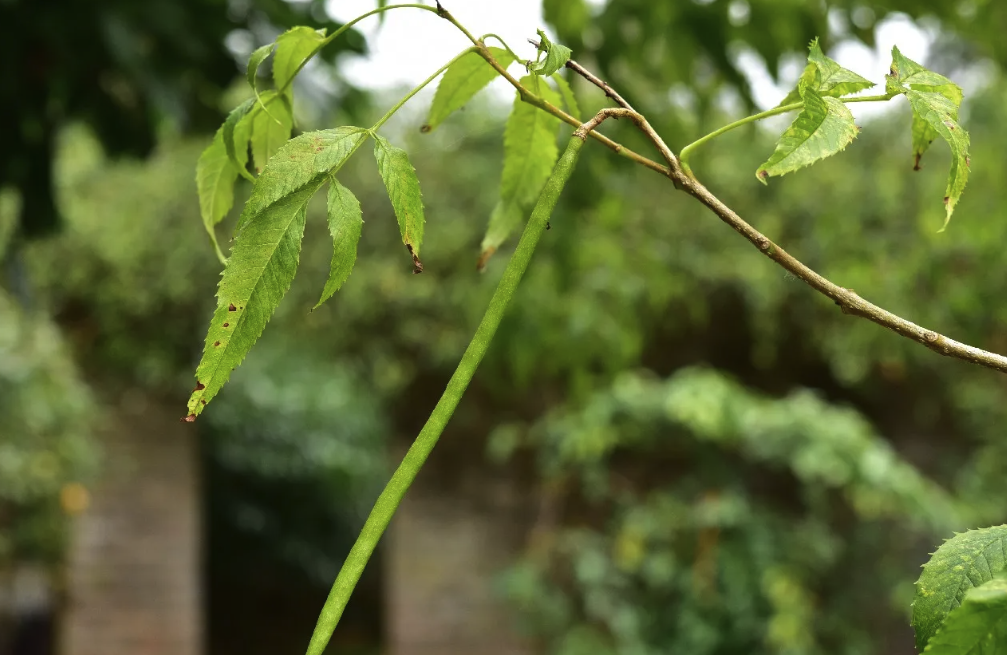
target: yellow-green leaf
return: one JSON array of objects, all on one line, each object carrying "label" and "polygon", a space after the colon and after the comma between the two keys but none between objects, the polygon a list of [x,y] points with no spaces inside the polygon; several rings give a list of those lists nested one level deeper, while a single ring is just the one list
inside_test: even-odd
[{"label": "yellow-green leaf", "polygon": [[[952,159],[944,201],[946,208],[946,218],[941,230],[945,229],[952,215],[954,209],[967,183],[970,164],[969,148],[970,140],[968,133],[957,122],[957,107],[952,100],[940,93],[913,90],[909,90],[904,92],[911,105],[914,116],[913,134],[914,148],[918,145],[917,138],[921,140],[928,138],[931,131],[944,138],[952,150]],[[926,132],[921,131],[924,123],[928,126]]]},{"label": "yellow-green leaf", "polygon": [[276,50],[273,60],[273,77],[277,89],[284,89],[296,74],[303,63],[320,48],[325,38],[325,30],[317,30],[304,26],[297,26],[278,36],[276,43]]},{"label": "yellow-green leaf", "polygon": [[[470,52],[457,60],[446,71],[439,84],[426,121],[421,131],[428,132],[436,128],[451,114],[464,106],[478,92],[498,75],[497,71],[476,52]],[[514,61],[514,57],[508,51],[490,46],[489,50],[500,65],[506,68]]]},{"label": "yellow-green leaf", "polygon": [[261,174],[269,159],[280,147],[290,139],[292,124],[291,108],[288,97],[284,95],[277,97],[277,92],[272,89],[261,94],[262,103],[266,105],[269,111],[257,106],[252,116],[251,137],[251,145],[253,166],[256,172]]}]

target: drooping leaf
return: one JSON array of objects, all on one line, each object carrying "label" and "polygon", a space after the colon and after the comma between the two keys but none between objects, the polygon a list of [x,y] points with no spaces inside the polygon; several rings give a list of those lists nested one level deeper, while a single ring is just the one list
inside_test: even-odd
[{"label": "drooping leaf", "polygon": [[[448,116],[468,103],[475,94],[483,88],[498,75],[497,71],[492,67],[476,52],[470,52],[453,63],[446,71],[439,84],[426,121],[422,128],[423,132],[429,132],[442,123]],[[514,61],[514,56],[504,49],[493,47],[488,48],[500,65],[506,68]]]},{"label": "drooping leaf", "polygon": [[782,106],[802,101],[801,91],[802,85],[811,88],[823,96],[840,97],[873,87],[875,84],[854,72],[844,68],[823,53],[816,37],[809,45],[808,63],[805,68],[795,87],[777,106]]},{"label": "drooping leaf", "polygon": [[558,73],[552,75],[552,79],[556,82],[560,95],[563,101],[563,105],[568,113],[575,118],[580,120],[580,109],[572,89],[570,85],[564,77]]},{"label": "drooping leaf", "polygon": [[247,64],[246,73],[246,78],[251,88],[257,92],[257,84],[256,84],[258,69],[262,63],[273,51],[276,45],[274,42],[260,47],[252,53]]},{"label": "drooping leaf", "polygon": [[[925,147],[922,143],[928,138],[932,140],[931,133],[935,133],[947,140],[952,152],[952,160],[944,200],[946,208],[946,218],[941,230],[945,229],[952,215],[954,209],[967,183],[970,163],[969,149],[970,141],[968,133],[957,122],[957,106],[941,93],[912,90],[907,90],[905,94],[909,100],[914,114],[913,134],[914,150],[921,154]],[[917,154],[915,162],[917,167],[919,160]],[[925,123],[928,129],[921,127]]]},{"label": "drooping leaf", "polygon": [[922,651],[944,623],[950,612],[961,605],[968,590],[989,581],[1007,566],[1007,525],[961,532],[943,543],[923,567],[923,572],[916,584],[917,589],[912,608],[912,625],[915,631],[917,648]]},{"label": "drooping leaf", "polygon": [[806,85],[802,90],[804,106],[795,120],[781,137],[775,150],[768,160],[756,170],[756,177],[765,184],[768,177],[786,174],[841,151],[857,136],[858,130],[848,109],[840,100],[832,97],[823,97]]},{"label": "drooping leaf", "polygon": [[544,53],[544,58],[540,57],[539,61],[532,64],[529,68],[530,71],[544,77],[549,77],[565,66],[567,61],[571,58],[571,49],[560,44],[551,42],[543,30],[537,30],[540,41],[538,46],[540,54]]},{"label": "drooping leaf", "polygon": [[[556,142],[558,119],[523,101],[517,92],[504,134],[504,161],[500,189],[500,202],[491,217],[492,237],[489,232],[483,242],[483,254],[480,259],[483,264],[491,253],[487,249],[495,249],[504,242],[511,231],[520,225],[520,220],[525,210],[534,202],[548,177],[558,156],[558,148]],[[547,101],[555,105],[559,104],[561,98],[537,75],[528,75],[520,80],[521,84]],[[519,220],[514,221],[515,214]]]},{"label": "drooping leaf", "polygon": [[288,97],[284,94],[278,97],[276,90],[268,90],[261,95],[262,102],[269,111],[257,106],[252,118],[251,135],[251,145],[253,166],[256,172],[261,174],[269,159],[280,147],[290,139],[292,124],[291,108]]},{"label": "drooping leaf", "polygon": [[301,135],[287,143],[257,180],[236,231],[233,249],[218,288],[218,304],[208,331],[204,352],[196,373],[197,385],[188,402],[189,420],[193,420],[220,390],[234,368],[238,366],[259,336],[290,284],[297,266],[307,204],[312,196],[366,138],[367,132],[358,128],[340,128]]},{"label": "drooping leaf", "polygon": [[996,577],[978,586],[967,590],[960,605],[948,614],[942,626],[927,644],[925,652],[930,655],[994,655],[1007,653],[1007,578]]},{"label": "drooping leaf", "polygon": [[[223,142],[229,159],[237,172],[250,181],[255,178],[248,172],[246,167],[251,126],[246,117],[256,106],[256,98],[251,98],[230,112],[222,127],[223,133]],[[244,121],[244,129],[236,131],[237,126]]]},{"label": "drooping leaf", "polygon": [[374,153],[379,170],[398,222],[403,242],[413,257],[415,272],[422,272],[422,267],[419,258],[424,228],[424,217],[421,191],[416,173],[405,151],[392,145],[381,136],[375,135]]},{"label": "drooping leaf", "polygon": [[482,270],[490,258],[513,231],[520,227],[523,217],[521,208],[513,201],[500,199],[497,203],[490,217],[486,233],[481,243],[481,254],[477,267]]},{"label": "drooping leaf", "polygon": [[273,76],[275,85],[278,90],[284,89],[296,74],[303,62],[317,50],[325,39],[325,30],[317,30],[304,26],[298,26],[289,30],[278,37],[276,43],[276,51],[273,61]]},{"label": "drooping leaf", "polygon": [[320,299],[315,307],[319,306],[334,294],[342,285],[351,273],[354,266],[363,222],[361,208],[359,202],[349,189],[342,186],[333,176],[330,178],[327,202],[327,211],[329,230],[333,240],[333,254],[330,266],[330,272]]},{"label": "drooping leaf", "polygon": [[219,259],[223,263],[225,258],[219,247],[214,228],[230,210],[233,204],[233,188],[238,173],[229,159],[223,143],[223,128],[219,128],[211,144],[202,153],[196,166],[196,180],[202,220]]},{"label": "drooping leaf", "polygon": [[875,84],[854,72],[844,68],[823,53],[816,37],[809,46],[809,61],[817,66],[821,79],[816,91],[823,96],[840,97],[861,91],[875,86]]}]

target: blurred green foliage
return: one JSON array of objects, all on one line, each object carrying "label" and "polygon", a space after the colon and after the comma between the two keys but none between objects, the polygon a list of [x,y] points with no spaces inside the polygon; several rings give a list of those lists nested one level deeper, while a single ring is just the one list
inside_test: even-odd
[{"label": "blurred green foliage", "polygon": [[[1001,376],[953,361],[849,315],[787,275],[666,181],[593,146],[587,148],[512,309],[443,443],[486,440],[491,456],[531,447],[546,491],[558,494],[559,512],[530,539],[527,554],[500,582],[531,628],[554,653],[661,652],[874,653],[911,643],[905,621],[917,566],[948,529],[1002,522],[1007,515],[1004,383]],[[508,254],[501,251],[481,275],[474,268],[499,177],[503,123],[497,107],[478,101],[428,135],[419,134],[424,107],[394,119],[420,176],[428,218],[423,275],[413,276],[373,162],[358,156],[341,177],[361,200],[365,223],[357,267],[337,296],[313,312],[332,255],[321,203],[310,208],[301,271],[262,339],[201,423],[207,464],[211,564],[236,588],[266,579],[305,579],[324,591],[386,471],[385,448],[390,440],[411,438],[424,420],[477,323]],[[762,127],[739,130],[698,153],[692,164],[699,177],[763,232],[830,279],[912,320],[981,347],[1007,352],[1002,181],[1007,173],[1007,86],[997,73],[962,112],[973,141],[971,182],[948,232],[938,235],[947,151],[938,145],[921,173],[912,172],[908,107],[871,122],[844,155],[763,187],[752,176],[774,144]],[[55,316],[85,370],[111,394],[133,385],[179,397],[180,417],[220,269],[200,227],[191,171],[205,140],[188,141],[167,130],[146,163],[113,160],[92,131],[76,128],[59,132],[55,189],[67,225],[59,236],[23,249],[38,303]],[[598,18],[577,2],[546,2],[546,14],[583,63],[593,65],[659,125],[674,149],[700,134],[698,124],[726,123],[714,99],[738,79],[727,50],[739,38],[763,54],[772,69],[816,34],[826,35],[828,16],[814,3],[748,2],[748,22],[734,26],[720,0],[707,3],[608,3]],[[57,398],[85,398],[65,359],[46,354],[58,339],[23,340],[50,329],[19,327],[17,347],[0,348],[0,403],[5,409],[2,448],[15,444],[22,462],[42,447],[21,410],[24,370],[51,371],[48,411],[78,444],[84,403],[60,407]],[[869,42],[875,23],[893,8],[935,13],[961,48],[956,66],[989,54],[1002,63],[997,4],[892,4],[835,6],[851,31]],[[94,454],[66,460],[39,497],[51,506],[58,484],[83,477]],[[45,323],[8,303],[0,308],[0,336],[12,325]],[[666,93],[680,83],[700,101],[696,113],[678,110]],[[602,97],[574,79],[581,104],[596,109]],[[7,492],[12,499],[36,483],[20,473]],[[625,125],[605,129],[631,145],[636,138]],[[721,40],[694,47],[712,29]],[[325,126],[347,122],[337,113]]]}]

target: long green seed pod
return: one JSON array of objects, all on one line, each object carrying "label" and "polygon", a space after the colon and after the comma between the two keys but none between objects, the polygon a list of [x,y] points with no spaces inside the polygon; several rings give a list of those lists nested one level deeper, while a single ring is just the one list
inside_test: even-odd
[{"label": "long green seed pod", "polygon": [[333,633],[364,568],[403,497],[437,442],[483,358],[546,227],[559,197],[575,166],[584,138],[576,133],[571,139],[562,157],[558,160],[535,205],[515,251],[509,262],[480,323],[436,407],[377,500],[338,575],[322,609],[307,649],[307,655],[322,655]]}]

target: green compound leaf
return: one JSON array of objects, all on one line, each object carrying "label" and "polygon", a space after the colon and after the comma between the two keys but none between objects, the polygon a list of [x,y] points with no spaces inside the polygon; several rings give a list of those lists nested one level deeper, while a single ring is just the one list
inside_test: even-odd
[{"label": "green compound leaf", "polygon": [[354,266],[363,222],[360,203],[349,189],[342,186],[333,176],[329,184],[327,203],[327,211],[329,230],[333,240],[333,254],[330,266],[330,272],[320,299],[314,308],[320,306],[338,290],[350,275]]},{"label": "green compound leaf", "polygon": [[262,103],[268,107],[268,112],[260,106],[256,107],[252,116],[251,137],[251,145],[253,166],[256,172],[261,174],[268,161],[284,143],[290,139],[292,128],[292,117],[289,97],[285,94],[278,97],[276,90],[270,90],[261,94]]},{"label": "green compound leaf", "polygon": [[966,592],[960,606],[949,613],[942,627],[927,643],[925,653],[932,655],[993,655],[1007,653],[1007,578],[997,577]]},{"label": "green compound leaf", "polygon": [[384,138],[375,134],[374,154],[379,170],[398,222],[403,242],[412,256],[414,264],[414,272],[418,273],[423,270],[419,257],[425,222],[423,210],[422,197],[418,179],[406,152],[392,145]]},{"label": "green compound leaf", "polygon": [[988,582],[1007,567],[1007,525],[967,531],[956,535],[942,544],[923,568],[923,572],[916,584],[917,589],[912,608],[912,625],[915,631],[917,649],[923,651],[953,610],[963,604],[966,593],[972,588]]},{"label": "green compound leaf", "polygon": [[[492,67],[476,52],[470,52],[457,60],[446,71],[439,84],[426,121],[420,131],[428,132],[436,128],[451,114],[464,106],[478,92],[498,75],[497,71]],[[506,68],[516,59],[511,53],[500,48],[490,47],[489,50],[500,65]]]},{"label": "green compound leaf", "polygon": [[[514,228],[521,225],[521,217],[536,199],[547,179],[558,156],[558,148],[556,142],[558,119],[528,103],[522,101],[518,92],[504,132],[504,161],[500,189],[500,202],[491,217],[490,227],[482,243],[481,265],[504,242]],[[553,105],[560,104],[560,96],[536,75],[529,75],[520,80],[521,84]],[[519,219],[513,220],[515,211]]]},{"label": "green compound leaf", "polygon": [[961,88],[946,77],[934,72],[907,58],[899,51],[897,47],[893,47],[892,54],[893,59],[890,70],[890,74],[886,76],[886,88],[889,93],[903,93],[906,86],[914,90],[940,93],[953,102],[956,107],[960,106],[963,96]]},{"label": "green compound leaf", "polygon": [[[251,111],[256,107],[256,98],[251,98],[230,112],[222,127],[223,143],[228,157],[237,172],[250,181],[254,180],[253,176],[248,172],[246,166],[248,154],[248,148],[251,131],[251,124],[246,118]],[[237,129],[239,124],[243,125],[243,129]]]},{"label": "green compound leaf", "polygon": [[558,73],[552,75],[551,79],[555,81],[560,95],[562,99],[564,107],[569,114],[580,121],[580,109],[575,96],[571,87],[567,80]]},{"label": "green compound leaf", "polygon": [[291,29],[278,37],[276,43],[276,51],[273,61],[273,78],[277,89],[284,89],[293,78],[303,63],[320,48],[325,38],[325,30],[317,30],[304,26],[299,26]]},{"label": "green compound leaf", "polygon": [[298,263],[307,203],[314,194],[366,138],[367,132],[358,128],[341,128],[301,135],[284,146],[256,182],[238,225],[232,251],[218,288],[218,304],[208,331],[203,356],[196,372],[197,385],[188,402],[188,420],[192,421],[218,392],[261,334],[272,314],[289,287]]},{"label": "green compound leaf", "polygon": [[832,97],[823,97],[806,85],[802,90],[804,107],[790,127],[785,131],[772,155],[756,172],[757,178],[765,184],[768,177],[786,174],[842,151],[857,135],[858,131],[851,113],[841,101]]},{"label": "green compound leaf", "polygon": [[[545,77],[549,77],[565,66],[566,62],[570,59],[572,53],[571,49],[560,44],[551,42],[541,29],[537,30],[540,40],[538,48],[540,55],[540,61],[534,63],[529,66],[529,71]],[[541,59],[541,53],[545,54],[544,59]]]},{"label": "green compound leaf", "polygon": [[258,69],[262,63],[273,51],[276,45],[274,42],[263,46],[255,50],[251,55],[248,62],[246,72],[246,78],[251,88],[257,91],[257,86],[256,84]]},{"label": "green compound leaf", "polygon": [[820,96],[840,97],[861,91],[876,85],[854,72],[842,67],[836,62],[824,54],[820,47],[818,39],[816,37],[809,45],[808,64],[802,74],[796,86],[784,99],[778,106],[800,102],[802,98],[800,89],[804,86],[814,89]]},{"label": "green compound leaf", "polygon": [[913,108],[913,136],[915,156],[915,167],[919,166],[919,157],[929,144],[926,139],[932,140],[932,134],[940,135],[951,146],[952,158],[944,201],[946,208],[946,218],[940,232],[946,228],[956,205],[967,183],[970,164],[969,148],[970,140],[968,133],[957,122],[957,106],[943,94],[909,89],[905,94]]}]

